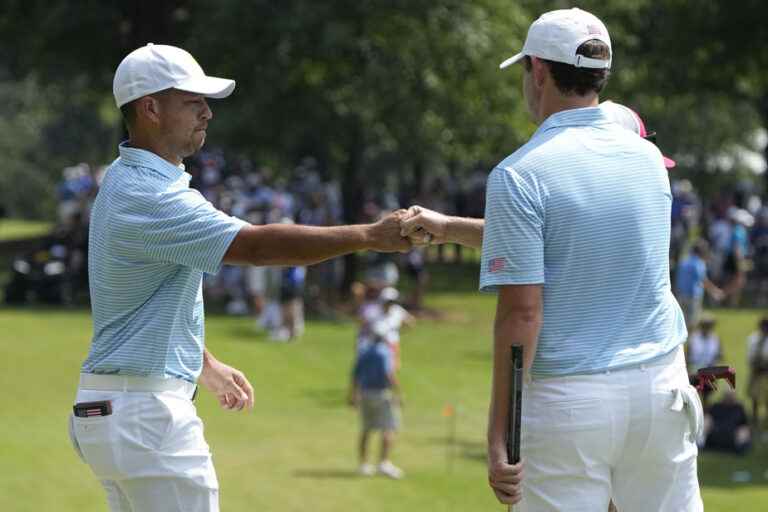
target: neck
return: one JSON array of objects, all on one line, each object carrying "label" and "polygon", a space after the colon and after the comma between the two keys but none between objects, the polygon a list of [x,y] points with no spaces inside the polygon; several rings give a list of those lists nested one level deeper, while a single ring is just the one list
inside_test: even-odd
[{"label": "neck", "polygon": [[161,139],[142,133],[131,133],[128,142],[131,147],[148,151],[157,155],[175,166],[181,165],[183,158],[170,149]]},{"label": "neck", "polygon": [[591,93],[586,96],[572,95],[562,95],[556,90],[551,90],[547,89],[542,97],[541,106],[539,114],[540,119],[540,123],[552,115],[562,111],[581,108],[596,107],[599,105],[599,98],[597,94]]}]

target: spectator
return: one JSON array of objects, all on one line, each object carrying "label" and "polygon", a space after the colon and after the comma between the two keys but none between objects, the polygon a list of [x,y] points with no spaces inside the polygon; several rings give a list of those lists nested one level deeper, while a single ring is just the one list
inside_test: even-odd
[{"label": "spectator", "polygon": [[400,333],[402,326],[410,326],[414,324],[415,318],[405,309],[396,302],[400,294],[394,287],[387,287],[381,291],[380,298],[382,305],[382,318],[388,330],[386,340],[392,351],[394,359],[396,372],[401,366]]},{"label": "spectator", "polygon": [[684,314],[687,327],[690,331],[698,324],[702,309],[704,291],[708,292],[715,301],[723,299],[723,292],[708,279],[706,259],[708,254],[708,245],[705,240],[701,239],[695,243],[688,256],[679,264],[676,276],[676,296]]},{"label": "spectator", "polygon": [[730,251],[732,226],[724,214],[716,214],[714,219],[709,225],[707,237],[711,245],[711,250],[709,262],[710,273],[713,281],[722,284],[724,267],[727,255]]},{"label": "spectator", "polygon": [[724,289],[729,298],[729,306],[734,307],[739,305],[742,291],[746,283],[746,261],[749,251],[747,228],[753,225],[755,219],[745,210],[733,207],[728,210],[728,217],[731,223],[731,235],[729,247],[723,267],[724,279]]},{"label": "spectator", "polygon": [[361,417],[361,430],[358,447],[359,451],[359,473],[364,476],[372,476],[376,470],[368,461],[368,441],[372,431],[381,431],[381,443],[380,462],[377,469],[379,473],[394,479],[403,478],[404,472],[390,461],[390,455],[400,423],[400,414],[399,407],[401,400],[398,381],[395,373],[392,352],[386,345],[387,327],[383,322],[377,322],[372,329],[372,345],[368,346],[357,358],[353,369],[349,394],[349,402],[354,408],[359,406]]},{"label": "spectator", "polygon": [[737,399],[735,391],[729,389],[725,391],[722,400],[714,405],[705,413],[704,422],[704,449],[723,451],[744,455],[751,446],[751,433],[745,408]]},{"label": "spectator", "polygon": [[404,256],[406,273],[410,276],[413,281],[413,286],[410,298],[408,302],[410,307],[417,311],[422,310],[424,306],[423,302],[429,280],[429,275],[426,270],[425,265],[425,249],[420,247],[415,247]]},{"label": "spectator", "polygon": [[[713,316],[707,314],[703,314],[695,331],[690,334],[686,347],[686,358],[691,384],[695,386],[699,383],[696,374],[699,369],[715,365],[724,359],[720,339],[714,329],[716,322]],[[712,390],[705,390],[702,394],[702,401],[706,408],[706,402],[711,394]]]},{"label": "spectator", "polygon": [[282,271],[281,280],[280,299],[282,318],[282,327],[278,335],[279,338],[289,341],[303,334],[304,328],[304,304],[303,297],[306,272],[305,267],[290,266],[292,267],[285,267]]},{"label": "spectator", "polygon": [[765,306],[768,298],[768,206],[764,206],[757,212],[755,226],[751,232],[752,254],[755,283],[756,297],[755,305],[759,307]]},{"label": "spectator", "polygon": [[768,316],[764,316],[759,323],[759,329],[748,337],[747,342],[747,350],[748,364],[750,371],[748,390],[752,403],[752,420],[756,430],[760,429],[759,412],[759,407],[761,403],[766,403],[768,398],[768,356]]}]

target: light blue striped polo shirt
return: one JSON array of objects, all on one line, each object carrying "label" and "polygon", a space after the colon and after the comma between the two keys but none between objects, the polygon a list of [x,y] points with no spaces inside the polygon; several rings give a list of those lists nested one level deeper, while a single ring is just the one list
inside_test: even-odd
[{"label": "light blue striped polo shirt", "polygon": [[660,152],[653,144],[612,122],[597,107],[561,111],[549,117],[524,146],[497,165],[488,178],[480,282],[480,289],[487,292],[503,285],[543,284],[543,321],[532,371],[534,377],[590,373],[643,363],[666,354],[685,341],[687,334],[682,312],[671,292],[668,257],[670,233],[671,190]]},{"label": "light blue striped polo shirt", "polygon": [[203,272],[217,274],[230,243],[246,223],[220,212],[197,191],[189,188],[190,175],[153,153],[123,144],[119,147],[120,155],[107,170],[92,210],[89,237],[89,274],[94,330],[90,352],[81,370],[88,373],[173,377],[195,382],[201,371],[204,345],[204,310],[202,290]]}]

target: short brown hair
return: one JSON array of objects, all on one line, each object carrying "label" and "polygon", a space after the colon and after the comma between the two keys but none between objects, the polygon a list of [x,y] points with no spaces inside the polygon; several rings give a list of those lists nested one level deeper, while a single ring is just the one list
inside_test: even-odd
[{"label": "short brown hair", "polygon": [[[575,94],[583,96],[591,92],[600,93],[607,83],[610,73],[610,69],[598,69],[578,67],[545,59],[540,59],[547,64],[556,86],[560,92],[566,95],[571,95]],[[603,41],[592,39],[581,44],[575,53],[591,58],[607,60],[611,58],[611,50]],[[530,57],[526,56],[524,62],[527,72],[531,70],[531,64]]]},{"label": "short brown hair", "polygon": [[[136,102],[142,98],[140,97],[125,104],[120,107],[123,119],[127,129],[130,129],[135,124],[136,118]],[[175,89],[169,88],[146,95],[157,98],[161,98]]]},{"label": "short brown hair", "polygon": [[125,104],[120,107],[124,123],[127,129],[131,130],[130,129],[133,125],[135,121],[136,114],[135,107],[135,100],[134,100]]}]

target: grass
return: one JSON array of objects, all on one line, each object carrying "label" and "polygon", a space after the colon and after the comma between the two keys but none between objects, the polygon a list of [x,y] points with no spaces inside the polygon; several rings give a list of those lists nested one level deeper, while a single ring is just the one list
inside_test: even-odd
[{"label": "grass", "polygon": [[[441,274],[433,283],[439,291],[429,295],[429,306],[444,313],[440,320],[424,320],[403,336],[403,385],[405,392],[405,428],[393,457],[408,473],[403,481],[355,478],[357,417],[344,403],[354,334],[353,323],[310,322],[304,339],[294,344],[274,344],[255,332],[249,319],[211,315],[207,321],[207,345],[217,357],[245,371],[256,389],[256,408],[250,414],[222,412],[207,393],[201,393],[197,403],[214,455],[220,482],[222,510],[297,511],[435,511],[502,510],[487,488],[484,461],[484,433],[490,375],[490,341],[494,298],[464,290],[450,293],[448,283],[464,282],[471,272],[459,266],[453,279]],[[0,424],[0,510],[80,512],[107,510],[100,486],[70,448],[65,424],[75,390],[79,365],[88,350],[91,318],[85,310],[0,309],[0,346],[3,356],[0,383],[5,392],[0,399],[3,420]],[[763,473],[768,467],[768,450],[761,446],[745,458],[705,453],[700,458],[700,474],[707,512],[768,509],[768,488]],[[745,389],[744,339],[756,324],[759,311],[716,311],[729,362],[738,368],[740,395]],[[455,442],[449,442],[447,419],[441,415],[445,404],[457,406]],[[751,471],[752,481],[735,484],[730,479],[736,470]]]},{"label": "grass", "polygon": [[14,219],[0,219],[0,241],[11,240],[19,240],[27,238],[31,238],[43,235],[49,232],[52,226],[51,222],[33,221]]}]

